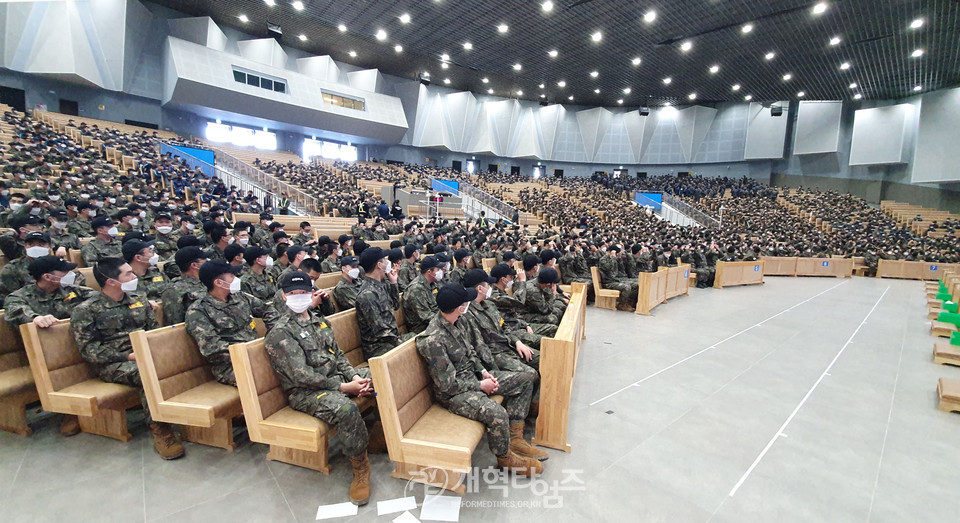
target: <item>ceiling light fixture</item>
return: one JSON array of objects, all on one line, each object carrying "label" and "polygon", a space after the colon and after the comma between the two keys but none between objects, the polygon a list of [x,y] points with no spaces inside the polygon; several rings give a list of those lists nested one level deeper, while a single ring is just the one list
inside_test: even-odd
[{"label": "ceiling light fixture", "polygon": [[442,62],[441,64],[441,68],[443,69],[447,69],[449,68],[449,64],[446,62]]},{"label": "ceiling light fixture", "polygon": [[521,90],[519,90],[516,92],[517,96],[523,96],[523,91]]},{"label": "ceiling light fixture", "polygon": [[692,42],[688,41],[686,41],[682,43],[680,47],[681,51],[686,52],[690,51],[692,48]]},{"label": "ceiling light fixture", "polygon": [[507,33],[509,29],[508,25],[504,24],[499,24],[497,27],[498,32],[503,33]]},{"label": "ceiling light fixture", "polygon": [[651,23],[655,21],[657,17],[657,13],[653,10],[649,10],[644,14],[643,19],[645,23]]},{"label": "ceiling light fixture", "polygon": [[539,83],[539,87],[540,89],[544,89],[545,88],[545,84],[541,83],[540,85]]},{"label": "ceiling light fixture", "polygon": [[307,36],[304,34],[300,34],[299,37],[300,41],[307,41]]},{"label": "ceiling light fixture", "polygon": [[345,32],[347,31],[347,27],[343,24],[339,24],[338,26],[338,30],[341,32]]},{"label": "ceiling light fixture", "polygon": [[573,97],[572,95],[568,97],[568,100],[573,101],[574,99],[574,95]]},{"label": "ceiling light fixture", "polygon": [[354,58],[358,55],[357,54],[355,51],[351,50],[348,53],[350,57]]},{"label": "ceiling light fixture", "polygon": [[622,105],[624,101],[623,99],[618,99],[617,102],[618,104]]},{"label": "ceiling light fixture", "polygon": [[590,75],[592,78],[596,78],[599,76],[599,72],[597,71],[592,71],[590,74]]},{"label": "ceiling light fixture", "polygon": [[918,18],[914,20],[913,20],[908,28],[913,29],[918,29],[924,25],[924,19],[922,18]]},{"label": "ceiling light fixture", "polygon": [[473,49],[473,44],[470,42],[464,42],[462,45],[465,50],[469,51]]},{"label": "ceiling light fixture", "polygon": [[518,63],[516,63],[512,66],[515,71],[521,71],[522,69],[522,64]]},{"label": "ceiling light fixture", "polygon": [[851,89],[856,89],[858,86],[859,85],[855,82],[852,83],[848,85],[850,86],[847,86]]},{"label": "ceiling light fixture", "polygon": [[830,39],[829,44],[829,45],[834,46],[838,45],[841,43],[841,39],[839,36],[835,36]]},{"label": "ceiling light fixture", "polygon": [[752,95],[746,95],[744,98],[744,100],[749,102],[750,101],[753,99]]},{"label": "ceiling light fixture", "polygon": [[695,93],[691,93],[688,95],[688,99],[690,100],[694,100],[697,98],[697,94]]},{"label": "ceiling light fixture", "polygon": [[713,65],[709,68],[709,72],[712,74],[717,74],[720,68],[719,65]]},{"label": "ceiling light fixture", "polygon": [[840,70],[846,70],[850,69],[851,65],[849,62],[844,62],[839,66]]},{"label": "ceiling light fixture", "polygon": [[672,81],[672,79],[671,77],[667,77],[662,80],[662,81],[665,85],[669,85]]},{"label": "ceiling light fixture", "polygon": [[813,7],[812,11],[814,15],[819,15],[824,13],[827,9],[827,4],[824,2],[820,2]]},{"label": "ceiling light fixture", "polygon": [[805,96],[805,92],[803,91],[801,91],[797,93],[797,97],[800,98],[806,97]]},{"label": "ceiling light fixture", "polygon": [[302,1],[297,0],[297,1],[292,2],[292,8],[293,6],[296,10],[301,11],[304,9],[304,5]]},{"label": "ceiling light fixture", "polygon": [[265,0],[265,2],[267,5],[272,7],[275,6],[275,0]]},{"label": "ceiling light fixture", "polygon": [[600,94],[600,89],[598,89],[600,88],[596,89],[593,91],[597,94]]},{"label": "ceiling light fixture", "polygon": [[741,32],[744,34],[750,33],[754,28],[754,25],[751,23],[746,23],[748,24],[744,24],[741,28]]},{"label": "ceiling light fixture", "polygon": [[451,82],[452,81],[448,78],[445,78],[443,81],[443,82],[445,85],[449,85]]},{"label": "ceiling light fixture", "polygon": [[920,49],[916,49],[911,53],[911,57],[916,58],[923,56],[925,52],[924,50]]},{"label": "ceiling light fixture", "polygon": [[541,4],[541,7],[544,12],[550,12],[552,11],[554,7],[554,3],[552,1],[548,0]]},{"label": "ceiling light fixture", "polygon": [[913,91],[918,92],[922,91],[923,89],[924,88],[920,85],[918,85],[913,88]]},{"label": "ceiling light fixture", "polygon": [[546,95],[542,93],[540,94],[540,98],[546,98]]},{"label": "ceiling light fixture", "polygon": [[398,17],[399,21],[403,24],[409,24],[411,20],[411,16],[407,13],[403,13]]},{"label": "ceiling light fixture", "polygon": [[562,80],[557,83],[558,87],[562,88],[566,87],[566,82],[563,80]]},{"label": "ceiling light fixture", "polygon": [[597,31],[591,35],[591,40],[594,42],[600,42],[602,39],[602,32],[598,30],[599,31]]},{"label": "ceiling light fixture", "polygon": [[633,90],[629,87],[627,87],[623,89],[623,93],[629,95],[632,91]]},{"label": "ceiling light fixture", "polygon": [[740,90],[741,89],[741,85],[739,84],[735,84],[731,87],[732,91],[736,92]]},{"label": "ceiling light fixture", "polygon": [[858,93],[854,96],[855,101],[856,100],[858,100],[862,99],[862,94]]},{"label": "ceiling light fixture", "polygon": [[790,81],[792,78],[792,74],[790,73],[786,73],[788,74],[783,75],[782,80],[785,81]]},{"label": "ceiling light fixture", "polygon": [[556,58],[558,55],[558,51],[555,49],[551,49],[553,50],[548,51],[548,55],[552,58]]},{"label": "ceiling light fixture", "polygon": [[386,31],[382,29],[378,29],[376,33],[375,34],[376,39],[382,41],[386,39],[388,35],[387,35]]},{"label": "ceiling light fixture", "polygon": [[249,20],[249,18],[244,14],[242,14],[238,16],[238,19],[243,23],[247,23]]},{"label": "ceiling light fixture", "polygon": [[489,79],[487,77],[483,77],[481,81],[485,84],[489,83]]},{"label": "ceiling light fixture", "polygon": [[445,53],[442,53],[440,57],[441,61],[449,61],[450,59],[449,55]]},{"label": "ceiling light fixture", "polygon": [[632,63],[635,67],[636,66],[640,65],[642,61],[640,57],[636,57],[632,59]]},{"label": "ceiling light fixture", "polygon": [[491,88],[492,89],[488,89],[487,93],[491,95],[494,94],[494,90]]},{"label": "ceiling light fixture", "polygon": [[775,53],[771,51],[766,54],[764,58],[768,61],[769,61],[775,58]]},{"label": "ceiling light fixture", "polygon": [[394,49],[396,53],[400,53],[403,51],[403,47],[401,45],[397,44],[398,45],[395,45]]}]

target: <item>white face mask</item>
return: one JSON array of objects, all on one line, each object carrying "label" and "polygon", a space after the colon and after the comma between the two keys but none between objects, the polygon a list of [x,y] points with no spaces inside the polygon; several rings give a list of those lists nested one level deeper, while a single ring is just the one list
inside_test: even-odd
[{"label": "white face mask", "polygon": [[116,203],[116,198],[110,198],[108,199],[109,203],[114,204]]},{"label": "white face mask", "polygon": [[146,212],[144,211],[140,211],[139,216],[142,219],[146,218]]},{"label": "white face mask", "polygon": [[342,249],[338,249],[336,252],[337,257],[342,256],[343,252]]},{"label": "white face mask", "polygon": [[158,233],[163,234],[168,234],[173,231],[172,230],[172,226],[157,226],[156,229]]},{"label": "white face mask", "polygon": [[508,289],[512,288],[514,284],[514,282],[515,281],[511,280],[507,282],[506,287]]},{"label": "white face mask", "polygon": [[22,208],[23,203],[13,202],[15,203],[10,203],[10,208],[15,212]]},{"label": "white face mask", "polygon": [[241,238],[238,240],[240,245],[245,246],[247,246],[249,242],[249,238]]},{"label": "white face mask", "polygon": [[80,195],[81,199],[85,199],[83,200],[89,199],[90,196],[89,193],[81,193]]},{"label": "white face mask", "polygon": [[68,272],[66,275],[61,278],[59,284],[61,288],[71,287],[75,284],[76,278],[76,273],[72,272]]},{"label": "white face mask", "polygon": [[265,266],[267,267],[271,267],[274,265],[274,261],[271,256],[267,256],[266,259]]},{"label": "white face mask", "polygon": [[297,314],[303,313],[305,311],[310,308],[313,299],[311,294],[298,294],[296,295],[290,295],[286,297],[286,306],[292,311]]},{"label": "white face mask", "polygon": [[209,212],[209,208],[205,207],[202,207],[201,210],[201,212],[205,212],[203,213]]},{"label": "white face mask", "polygon": [[228,240],[228,245],[229,245],[234,243],[235,239],[232,235]]},{"label": "white face mask", "polygon": [[353,268],[348,271],[348,276],[353,279],[359,278],[360,272],[359,268]]},{"label": "white face mask", "polygon": [[137,218],[131,218],[129,221],[130,226],[132,227],[136,227],[139,223],[139,219]]},{"label": "white face mask", "polygon": [[95,202],[95,206],[99,208],[101,208],[104,206],[104,202],[100,201],[96,201],[98,202]]},{"label": "white face mask", "polygon": [[96,211],[90,210],[88,210],[88,217],[92,219],[92,218],[96,217]]},{"label": "white face mask", "polygon": [[230,285],[229,289],[231,294],[239,293],[241,289],[241,282],[240,278],[235,276],[233,280]]},{"label": "white face mask", "polygon": [[195,230],[195,224],[187,222],[186,227],[189,231],[191,231]]},{"label": "white face mask", "polygon": [[137,290],[139,278],[135,278],[129,281],[121,283],[121,289],[125,292],[133,292]]},{"label": "white face mask", "polygon": [[40,214],[42,209],[39,207],[34,207],[30,209],[30,214],[35,216]]},{"label": "white face mask", "polygon": [[493,289],[492,287],[488,287],[488,289],[486,293],[486,298],[490,298],[492,295]]},{"label": "white face mask", "polygon": [[36,246],[26,248],[26,255],[31,258],[35,259],[49,254],[49,248],[45,247]]},{"label": "white face mask", "polygon": [[49,200],[54,201],[58,201],[60,200],[60,196],[58,195],[49,195]]},{"label": "white face mask", "polygon": [[116,237],[117,236],[119,232],[117,228],[118,227],[111,227],[108,231],[108,235],[112,237]]},{"label": "white face mask", "polygon": [[444,275],[444,274],[443,270],[439,270],[435,273],[435,277],[437,281],[441,281]]},{"label": "white face mask", "polygon": [[153,266],[157,265],[159,263],[160,257],[158,254],[155,254],[149,258],[149,264]]},{"label": "white face mask", "polygon": [[468,266],[470,263],[471,257],[468,256],[468,257],[463,258],[462,262],[463,266]]},{"label": "white face mask", "polygon": [[66,228],[67,224],[66,222],[54,222],[53,224],[54,228],[58,229],[62,229],[61,230]]},{"label": "white face mask", "polygon": [[531,246],[530,250],[535,253],[536,251],[537,253],[537,246]]},{"label": "white face mask", "polygon": [[386,265],[384,271],[386,273],[390,273],[392,269],[392,263],[389,259],[387,260],[386,261]]}]

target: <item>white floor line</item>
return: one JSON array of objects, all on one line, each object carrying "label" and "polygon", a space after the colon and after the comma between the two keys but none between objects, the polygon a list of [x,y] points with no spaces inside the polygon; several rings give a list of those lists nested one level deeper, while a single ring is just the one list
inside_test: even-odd
[{"label": "white floor line", "polygon": [[629,389],[630,388],[636,386],[693,358],[711,350],[724,343],[769,321],[834,289],[847,283],[850,280],[846,280],[821,292],[755,324],[740,331],[710,346],[676,362],[654,373],[643,378],[597,400],[589,404],[591,407]]},{"label": "white floor line", "polygon": [[889,285],[883,293],[827,367],[786,420],[775,433],[774,435],[748,469],[741,477],[729,494],[730,497],[734,496],[738,490],[777,440],[780,438],[786,428],[802,407],[826,376],[836,362],[850,344],[871,315],[876,309],[890,288]]}]

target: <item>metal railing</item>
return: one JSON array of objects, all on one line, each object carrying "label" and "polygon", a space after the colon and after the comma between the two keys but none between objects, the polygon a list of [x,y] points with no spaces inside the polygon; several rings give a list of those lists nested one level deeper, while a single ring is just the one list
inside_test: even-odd
[{"label": "metal railing", "polygon": [[663,203],[668,205],[705,227],[719,228],[720,224],[718,220],[698,209],[688,204],[669,194],[663,193]]},{"label": "metal railing", "polygon": [[459,181],[459,189],[446,184],[444,181],[433,178],[429,178],[432,187],[435,182],[457,196],[461,197],[465,216],[469,218],[479,218],[479,211],[484,211],[488,219],[493,220],[503,219],[508,222],[512,222],[512,218],[517,212],[517,208],[467,182]]},{"label": "metal railing", "polygon": [[318,214],[323,210],[316,197],[310,195],[298,187],[280,180],[273,175],[267,173],[215,147],[209,147],[215,154],[215,162],[224,169],[230,170],[242,177],[256,183],[270,194],[272,200],[276,202],[281,193],[286,193],[291,201],[291,209],[299,209],[305,214]]}]

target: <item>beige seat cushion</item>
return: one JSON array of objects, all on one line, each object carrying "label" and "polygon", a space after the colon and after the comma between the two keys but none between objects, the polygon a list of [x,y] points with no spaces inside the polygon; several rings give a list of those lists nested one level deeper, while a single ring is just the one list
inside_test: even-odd
[{"label": "beige seat cushion", "polygon": [[952,380],[944,378],[940,378],[939,385],[940,394],[942,398],[952,401],[960,401],[960,381],[956,380]]},{"label": "beige seat cushion", "polygon": [[[434,403],[404,434],[402,438],[461,447],[473,450],[483,435],[485,428],[482,423],[454,414]],[[490,397],[499,404],[503,400],[502,396]]]},{"label": "beige seat cushion", "polygon": [[172,403],[181,403],[213,407],[215,417],[233,416],[238,415],[242,412],[238,388],[222,384],[215,381],[209,381],[166,400]]},{"label": "beige seat cushion", "polygon": [[[295,410],[291,406],[286,406],[264,419],[265,422],[281,424],[307,428],[317,428],[322,435],[330,430],[330,426],[326,423],[306,413]],[[362,412],[375,404],[374,398],[352,398],[352,400]]]},{"label": "beige seat cushion", "polygon": [[91,379],[67,387],[56,392],[67,394],[73,394],[96,398],[98,406],[106,408],[116,408],[126,403],[130,395],[138,396],[137,389],[121,384],[108,383],[97,379]]},{"label": "beige seat cushion", "polygon": [[34,380],[31,371],[29,367],[18,367],[0,373],[0,397],[18,394],[28,390],[34,387]]}]

